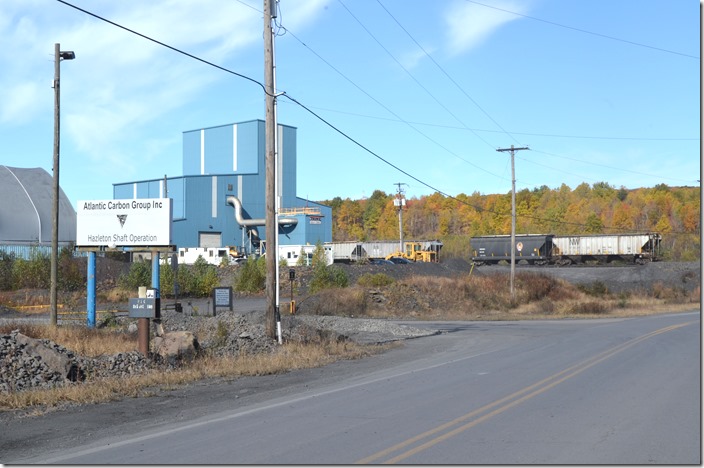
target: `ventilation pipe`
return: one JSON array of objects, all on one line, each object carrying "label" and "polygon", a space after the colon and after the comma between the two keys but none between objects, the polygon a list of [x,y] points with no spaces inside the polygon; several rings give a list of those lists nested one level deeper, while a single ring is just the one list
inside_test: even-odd
[{"label": "ventilation pipe", "polygon": [[[240,200],[236,197],[232,195],[226,196],[226,202],[234,207],[234,213],[236,222],[240,225],[248,228],[259,238],[257,226],[265,226],[265,218],[248,219],[244,219],[242,215],[242,205]],[[298,219],[294,217],[279,217],[278,223],[282,226],[297,225]]]}]

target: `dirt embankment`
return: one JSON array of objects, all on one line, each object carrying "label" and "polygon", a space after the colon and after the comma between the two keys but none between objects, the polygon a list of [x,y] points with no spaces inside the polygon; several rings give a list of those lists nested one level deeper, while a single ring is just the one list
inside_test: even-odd
[{"label": "dirt embankment", "polygon": [[[565,267],[516,265],[516,272],[527,272],[543,274],[564,280],[575,285],[590,285],[596,282],[603,282],[610,292],[635,291],[646,291],[658,286],[682,289],[686,291],[692,291],[701,285],[701,265],[697,262],[654,262],[642,265],[631,264],[586,266],[569,266]],[[459,259],[451,259],[440,263],[422,263],[391,265],[374,265],[336,264],[348,274],[350,284],[355,284],[358,278],[365,274],[383,273],[397,280],[412,276],[458,277],[469,275],[510,274],[510,265],[474,266],[469,262]],[[305,281],[301,289],[305,290]]]}]

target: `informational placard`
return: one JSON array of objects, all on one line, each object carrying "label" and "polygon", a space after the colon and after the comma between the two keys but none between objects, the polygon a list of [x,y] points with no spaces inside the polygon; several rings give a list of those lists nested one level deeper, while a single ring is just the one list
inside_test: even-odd
[{"label": "informational placard", "polygon": [[217,315],[216,314],[217,307],[226,307],[230,310],[232,310],[232,287],[217,287],[213,289],[212,295],[213,297],[213,316]]},{"label": "informational placard", "polygon": [[78,201],[77,206],[77,246],[103,246],[112,248],[123,246],[166,246],[171,245],[172,206],[170,198],[160,198],[156,199],[129,199]]},{"label": "informational placard", "polygon": [[150,298],[129,298],[129,317],[134,318],[155,318],[156,314],[156,299]]},{"label": "informational placard", "polygon": [[214,303],[216,307],[225,307],[232,308],[232,287],[218,287],[213,289]]}]

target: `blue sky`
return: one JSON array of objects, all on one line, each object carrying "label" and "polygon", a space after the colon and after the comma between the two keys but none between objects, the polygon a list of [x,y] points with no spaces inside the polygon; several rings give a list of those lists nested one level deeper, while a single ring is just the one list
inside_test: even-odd
[{"label": "blue sky", "polygon": [[[278,100],[278,122],[298,128],[298,195],[314,200],[369,197],[377,188],[391,194],[401,182],[408,198],[440,191],[446,195],[506,193],[511,189],[510,156],[495,149],[526,145],[532,150],[516,152],[517,189],[606,182],[616,187],[695,186],[700,178],[700,2],[692,0],[280,0],[276,43],[277,91],[287,93]],[[54,42],[76,53],[76,60],[61,63],[61,186],[75,206],[77,200],[112,198],[112,183],[181,175],[182,131],[265,117],[265,102],[261,86],[160,46],[55,0],[3,0],[0,4],[0,42],[4,49],[0,85],[5,92],[0,104],[1,165],[52,169]],[[119,1],[67,0],[69,3],[263,84],[264,76],[262,0],[123,0]],[[338,132],[286,97],[295,99],[349,137]]]}]

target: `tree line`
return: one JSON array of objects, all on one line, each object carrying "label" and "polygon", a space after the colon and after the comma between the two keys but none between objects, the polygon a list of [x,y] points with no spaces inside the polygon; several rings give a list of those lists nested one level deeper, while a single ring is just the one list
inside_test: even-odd
[{"label": "tree line", "polygon": [[[579,234],[611,234],[641,232],[657,232],[663,235],[663,255],[667,260],[692,261],[700,259],[700,187],[671,187],[663,183],[650,188],[629,189],[624,187],[616,188],[605,182],[591,184],[583,183],[572,189],[565,184],[553,189],[544,185],[534,189],[524,189],[516,192],[516,233],[521,234],[551,233],[556,235]],[[482,194],[475,192],[470,195],[445,196],[439,193],[407,199],[402,215],[404,239],[440,239],[444,244],[442,256],[467,258],[471,256],[469,238],[473,236],[511,234],[511,192],[503,194]],[[332,207],[333,241],[362,240],[393,240],[399,238],[398,207],[394,205],[395,194],[376,189],[370,197],[358,200],[337,197],[319,202]]]}]

